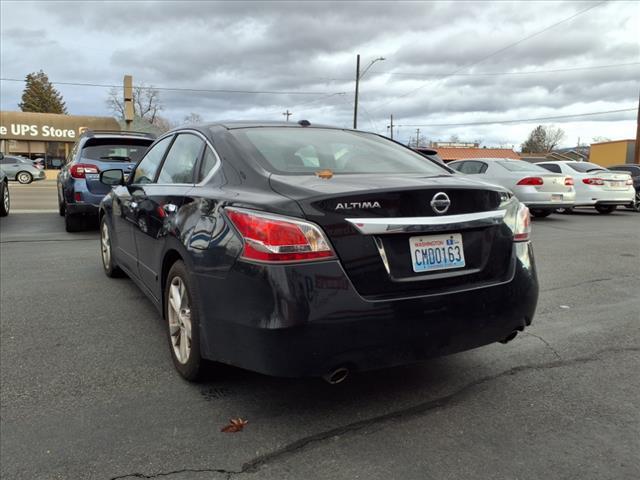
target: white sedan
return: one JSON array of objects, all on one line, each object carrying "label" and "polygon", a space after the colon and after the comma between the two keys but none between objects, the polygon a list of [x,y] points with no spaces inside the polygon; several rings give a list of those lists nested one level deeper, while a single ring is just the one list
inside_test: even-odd
[{"label": "white sedan", "polygon": [[576,193],[575,206],[587,206],[594,207],[600,214],[608,214],[614,211],[618,205],[633,205],[635,196],[635,191],[631,176],[625,173],[610,171],[599,165],[588,162],[562,161],[546,161],[535,164],[548,170],[548,171],[572,176],[575,180],[575,187]]},{"label": "white sedan", "polygon": [[528,206],[533,217],[546,217],[557,209],[562,208],[568,209],[573,207],[576,194],[573,185],[573,178],[569,175],[551,173],[539,166],[521,160],[505,159],[475,159],[454,161],[446,165],[464,174],[476,174],[485,182],[502,186],[511,190],[521,203]]}]

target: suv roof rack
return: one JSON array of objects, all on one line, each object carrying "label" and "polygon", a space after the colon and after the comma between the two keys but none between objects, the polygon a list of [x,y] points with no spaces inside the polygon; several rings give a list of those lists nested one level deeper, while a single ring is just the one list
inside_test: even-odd
[{"label": "suv roof rack", "polygon": [[81,136],[91,137],[97,134],[129,135],[140,136],[146,137],[151,139],[155,139],[156,135],[152,133],[147,132],[143,132],[124,130],[97,130],[87,129],[82,132]]}]

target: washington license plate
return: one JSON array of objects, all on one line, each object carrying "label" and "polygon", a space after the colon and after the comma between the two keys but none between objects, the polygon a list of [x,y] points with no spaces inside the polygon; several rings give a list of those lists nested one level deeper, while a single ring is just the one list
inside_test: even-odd
[{"label": "washington license plate", "polygon": [[412,237],[409,239],[412,265],[414,272],[420,272],[440,270],[464,267],[465,263],[462,235],[456,233],[454,234],[433,235]]}]

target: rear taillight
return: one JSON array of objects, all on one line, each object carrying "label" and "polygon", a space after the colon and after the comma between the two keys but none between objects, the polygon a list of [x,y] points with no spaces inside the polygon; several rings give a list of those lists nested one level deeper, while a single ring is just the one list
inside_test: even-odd
[{"label": "rear taillight", "polygon": [[634,179],[630,178],[628,180],[627,178],[626,185],[633,185],[633,180]]},{"label": "rear taillight", "polygon": [[316,225],[296,219],[249,210],[230,208],[226,208],[226,214],[243,237],[244,243],[242,258],[266,262],[294,262],[335,258],[335,255],[324,234]]},{"label": "rear taillight", "polygon": [[565,177],[564,185],[567,186],[572,186],[574,185],[574,181],[572,177],[567,177],[566,179]]},{"label": "rear taillight", "polygon": [[530,213],[528,208],[523,204],[519,204],[517,212],[511,226],[513,233],[513,242],[520,242],[527,241],[530,239],[531,227]]},{"label": "rear taillight", "polygon": [[543,179],[540,177],[527,177],[522,179],[516,184],[519,185],[532,185],[536,186],[543,185]]},{"label": "rear taillight", "polygon": [[85,174],[96,174],[100,172],[97,166],[90,164],[84,164],[80,163],[78,164],[74,164],[70,169],[70,173],[73,178],[85,178]]},{"label": "rear taillight", "polygon": [[586,178],[582,179],[582,181],[584,184],[591,185],[604,185],[604,180],[600,178]]}]

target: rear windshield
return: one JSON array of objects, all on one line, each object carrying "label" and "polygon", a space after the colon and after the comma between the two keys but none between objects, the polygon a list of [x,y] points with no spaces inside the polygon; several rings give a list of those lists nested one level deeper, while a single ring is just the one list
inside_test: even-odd
[{"label": "rear windshield", "polygon": [[359,132],[315,128],[261,127],[230,130],[237,140],[256,155],[261,164],[269,171],[288,174],[312,174],[320,170],[328,169],[338,174],[373,173],[414,173],[430,175],[441,175],[449,172],[421,155],[375,135]]},{"label": "rear windshield", "polygon": [[567,165],[576,171],[583,173],[595,171],[604,171],[605,169],[599,165],[587,162],[567,162]]},{"label": "rear windshield", "polygon": [[542,172],[547,173],[549,171],[537,165],[526,162],[527,161],[497,161],[497,163],[505,168],[510,171],[515,172]]},{"label": "rear windshield", "polygon": [[81,154],[82,158],[98,161],[109,162],[133,162],[137,163],[146,151],[152,142],[152,139],[122,139],[94,138],[87,141],[84,146]]}]

